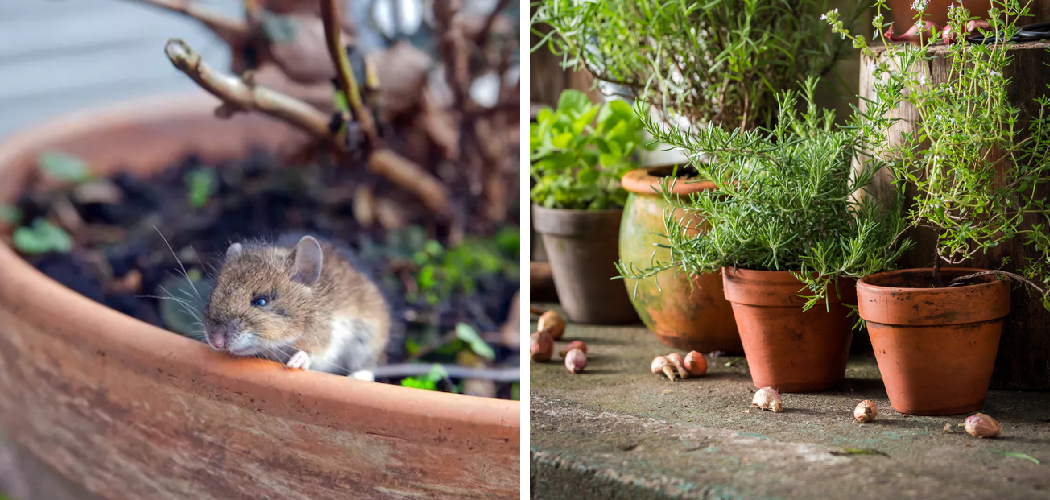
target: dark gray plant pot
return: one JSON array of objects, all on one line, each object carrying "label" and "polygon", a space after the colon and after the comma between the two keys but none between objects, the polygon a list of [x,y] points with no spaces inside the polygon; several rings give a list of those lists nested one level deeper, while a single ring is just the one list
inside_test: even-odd
[{"label": "dark gray plant pot", "polygon": [[551,266],[556,289],[563,308],[571,321],[579,323],[606,324],[618,324],[638,322],[638,316],[631,304],[626,289],[621,282],[611,280],[618,274],[614,264],[618,259],[618,236],[623,209],[607,210],[581,210],[549,209],[533,205],[532,210],[532,220],[536,230],[542,237],[546,253]]}]

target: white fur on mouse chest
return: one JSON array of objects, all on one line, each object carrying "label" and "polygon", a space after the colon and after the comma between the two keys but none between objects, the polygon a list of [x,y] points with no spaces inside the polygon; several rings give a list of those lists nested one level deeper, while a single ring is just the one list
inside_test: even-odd
[{"label": "white fur on mouse chest", "polygon": [[367,350],[369,329],[359,318],[338,314],[331,319],[331,331],[330,342],[326,349],[314,360],[316,369],[328,372],[344,372],[348,371],[357,378],[367,378],[362,374],[354,374],[356,372],[372,368],[371,363],[364,361],[371,358],[372,353],[358,352]]}]

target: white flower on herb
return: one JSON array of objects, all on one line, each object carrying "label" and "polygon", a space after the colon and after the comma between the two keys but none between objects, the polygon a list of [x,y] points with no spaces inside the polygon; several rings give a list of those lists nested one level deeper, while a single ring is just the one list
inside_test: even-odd
[{"label": "white flower on herb", "polygon": [[1001,73],[997,71],[990,71],[991,75],[996,76],[996,77],[1001,76]]},{"label": "white flower on herb", "polygon": [[927,78],[925,74],[921,74],[920,76],[919,74],[918,80],[919,84],[925,86],[927,82]]},{"label": "white flower on herb", "polygon": [[929,0],[914,0],[911,6],[913,11],[925,11]]}]

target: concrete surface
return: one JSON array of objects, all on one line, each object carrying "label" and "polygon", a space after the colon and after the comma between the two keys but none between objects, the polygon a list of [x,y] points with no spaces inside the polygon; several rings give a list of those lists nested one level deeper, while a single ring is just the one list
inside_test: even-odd
[{"label": "concrete surface", "polygon": [[[570,325],[555,350],[571,340],[584,340],[589,348],[587,369],[582,375],[569,374],[558,355],[548,363],[531,363],[530,427],[531,447],[531,484],[534,498],[706,498],[728,499],[907,498],[1050,499],[1050,392],[991,391],[982,410],[1002,423],[1003,435],[996,439],[976,439],[959,427],[966,415],[943,417],[911,417],[892,411],[872,354],[851,356],[845,384],[837,390],[819,393],[782,395],[785,409],[782,413],[763,412],[749,407],[754,390],[744,358],[710,358],[708,375],[674,382],[648,372],[652,357],[672,352],[642,326],[612,327]],[[852,419],[852,409],[865,398],[878,405],[878,419],[862,426]],[[1038,460],[1040,464],[996,452],[1022,453]],[[868,449],[871,455],[849,454],[848,449]]]}]

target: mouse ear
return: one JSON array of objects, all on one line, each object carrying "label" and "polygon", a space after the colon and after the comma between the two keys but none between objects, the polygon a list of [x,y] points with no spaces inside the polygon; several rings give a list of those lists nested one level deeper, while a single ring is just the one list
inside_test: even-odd
[{"label": "mouse ear", "polygon": [[241,254],[243,250],[243,247],[241,243],[237,242],[230,245],[226,252],[226,259],[230,259],[237,256]]},{"label": "mouse ear", "polygon": [[323,262],[323,254],[319,243],[315,238],[308,236],[304,236],[299,241],[296,246],[294,253],[294,261],[291,273],[291,280],[307,286],[311,286],[317,282],[320,276]]}]

